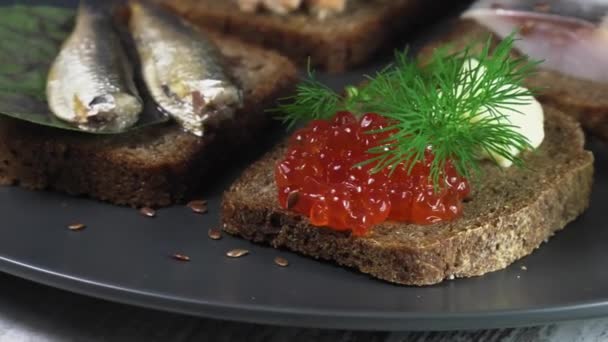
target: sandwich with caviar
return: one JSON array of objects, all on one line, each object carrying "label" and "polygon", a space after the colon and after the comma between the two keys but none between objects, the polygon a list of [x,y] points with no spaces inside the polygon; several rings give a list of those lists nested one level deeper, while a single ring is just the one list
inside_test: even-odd
[{"label": "sandwich with caviar", "polygon": [[302,125],[289,138],[247,169],[224,195],[222,218],[224,231],[253,241],[291,250],[318,259],[328,260],[390,282],[406,285],[431,285],[447,279],[476,276],[500,269],[529,254],[588,207],[593,175],[593,154],[584,149],[584,136],[577,122],[554,107],[541,105],[536,99],[538,90],[524,87],[524,80],[534,77],[539,63],[511,55],[514,39],[512,34],[495,46],[488,38],[481,46],[469,46],[456,52],[439,47],[425,63],[410,60],[403,54],[397,54],[395,64],[372,76],[362,87],[347,87],[342,96],[311,78],[300,84],[296,94],[278,106],[286,122]]}]

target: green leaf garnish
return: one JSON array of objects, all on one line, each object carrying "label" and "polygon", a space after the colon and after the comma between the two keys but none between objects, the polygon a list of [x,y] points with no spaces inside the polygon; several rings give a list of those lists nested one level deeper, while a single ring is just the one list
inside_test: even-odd
[{"label": "green leaf garnish", "polygon": [[277,108],[269,110],[269,112],[279,112],[285,115],[280,117],[284,124],[291,128],[299,122],[305,120],[327,119],[334,115],[342,106],[343,100],[341,96],[325,85],[315,79],[313,73],[309,71],[307,80],[306,79],[296,87],[297,96],[292,96],[281,99],[284,104]]},{"label": "green leaf garnish", "polygon": [[[75,10],[67,8],[47,6],[14,5],[12,6],[0,6],[0,114],[41,125],[75,131],[81,131],[80,129],[55,117],[49,109],[46,100],[46,83],[48,70],[59,50],[64,39],[68,36],[72,29]],[[156,110],[152,103],[148,101],[139,121],[131,130],[168,121],[167,117]],[[100,132],[95,134],[113,134]]]},{"label": "green leaf garnish", "polygon": [[[374,163],[373,173],[386,168],[393,169],[397,164],[405,162],[411,168],[417,161],[423,161],[427,148],[431,148],[435,157],[431,165],[430,177],[436,186],[441,186],[440,179],[447,162],[451,160],[460,175],[470,178],[479,173],[479,153],[483,151],[501,156],[519,166],[523,165],[521,158],[511,155],[510,149],[521,151],[532,148],[528,139],[517,131],[500,112],[514,105],[527,103],[524,97],[533,96],[535,91],[520,87],[525,79],[534,72],[538,62],[531,62],[522,57],[516,58],[510,56],[514,40],[513,33],[492,49],[490,39],[478,50],[472,45],[457,53],[449,53],[448,47],[437,49],[426,66],[409,60],[406,53],[397,53],[394,65],[368,78],[368,83],[360,88],[347,88],[347,98],[339,98],[336,93],[315,82],[304,82],[298,88],[290,103],[279,104],[279,110],[285,113],[286,120],[291,123],[313,119],[330,117],[338,110],[350,110],[357,114],[373,112],[388,118],[393,124],[385,129],[396,132],[379,146],[370,149],[372,158],[360,164]],[[332,105],[323,105],[323,111],[311,111],[311,104],[321,98],[326,104],[329,97]],[[478,66],[471,62],[472,58],[478,61]]]}]

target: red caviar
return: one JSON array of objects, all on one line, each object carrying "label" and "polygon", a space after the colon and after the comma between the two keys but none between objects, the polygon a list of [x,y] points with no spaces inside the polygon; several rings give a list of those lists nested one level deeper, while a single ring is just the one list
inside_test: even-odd
[{"label": "red caviar", "polygon": [[458,175],[451,162],[447,162],[442,177],[444,185],[437,191],[429,179],[430,165],[434,156],[429,148],[426,153],[425,161],[416,163],[408,175],[407,163],[400,163],[391,176],[389,168],[373,174],[369,172],[375,165],[354,166],[374,156],[366,152],[372,147],[377,146],[391,135],[390,131],[376,132],[388,126],[388,121],[378,114],[368,113],[358,119],[349,112],[339,112],[330,120],[316,120],[294,133],[290,139],[286,156],[276,165],[275,176],[279,191],[279,201],[281,206],[309,217],[314,226],[325,226],[339,231],[352,230],[355,235],[364,235],[373,225],[389,220],[421,224],[429,224],[456,218],[461,214],[463,200],[469,193],[470,189],[467,180]]}]

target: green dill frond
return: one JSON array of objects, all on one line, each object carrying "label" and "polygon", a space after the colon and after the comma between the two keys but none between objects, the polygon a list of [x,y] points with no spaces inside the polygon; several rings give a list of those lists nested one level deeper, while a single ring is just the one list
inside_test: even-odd
[{"label": "green dill frond", "polygon": [[279,119],[290,128],[300,122],[304,122],[317,119],[327,119],[334,115],[340,107],[342,103],[342,99],[340,95],[325,85],[315,79],[312,73],[309,73],[309,77],[298,85],[294,95],[279,99],[279,105],[275,108],[268,111],[271,112],[280,113]]},{"label": "green dill frond", "polygon": [[447,47],[438,49],[424,68],[420,68],[403,54],[398,54],[393,68],[378,74],[369,84],[368,94],[373,100],[367,104],[369,108],[395,123],[386,129],[398,131],[382,145],[369,151],[375,155],[371,161],[377,162],[374,172],[405,162],[410,167],[419,161],[423,161],[425,148],[431,148],[435,157],[431,167],[431,177],[434,184],[441,186],[440,179],[447,160],[451,160],[459,173],[469,179],[479,173],[478,158],[481,153],[500,156],[520,166],[521,159],[512,155],[512,150],[520,151],[532,148],[526,137],[517,132],[501,112],[515,105],[525,104],[533,94],[531,90],[521,87],[522,83],[535,69],[537,62],[529,62],[524,58],[512,58],[510,54],[514,40],[512,35],[506,38],[491,51],[491,41],[487,41],[477,53],[473,53],[475,46],[470,46],[457,53],[448,53]]},{"label": "green dill frond", "polygon": [[491,39],[480,45],[471,45],[453,54],[448,46],[436,50],[426,65],[422,66],[409,58],[406,52],[398,52],[392,65],[372,75],[362,87],[347,87],[344,98],[316,80],[312,75],[298,87],[295,95],[284,99],[276,111],[283,113],[283,121],[291,125],[300,121],[329,118],[340,110],[348,110],[357,114],[375,112],[387,118],[393,125],[384,129],[395,132],[380,145],[370,150],[371,158],[359,164],[374,164],[373,173],[388,168],[395,170],[398,164],[403,163],[411,169],[417,162],[424,160],[426,150],[431,149],[434,155],[430,177],[436,186],[441,187],[441,179],[447,162],[451,161],[458,173],[470,179],[479,173],[479,158],[481,154],[499,156],[517,165],[522,165],[522,160],[513,155],[512,151],[522,151],[531,148],[530,142],[512,126],[507,117],[502,114],[505,109],[513,110],[512,106],[526,104],[535,93],[535,89],[528,89],[522,86],[525,79],[533,73],[540,62],[530,61],[526,58],[511,56],[514,39],[513,33],[493,48]]}]

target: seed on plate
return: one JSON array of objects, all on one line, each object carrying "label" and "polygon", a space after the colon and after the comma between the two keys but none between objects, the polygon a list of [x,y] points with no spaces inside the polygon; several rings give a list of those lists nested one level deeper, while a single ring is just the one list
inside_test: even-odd
[{"label": "seed on plate", "polygon": [[245,249],[232,249],[226,253],[227,256],[233,258],[237,258],[242,257],[250,253],[249,252],[249,251]]},{"label": "seed on plate", "polygon": [[190,257],[189,256],[177,253],[172,256],[175,260],[186,262],[190,261]]},{"label": "seed on plate", "polygon": [[282,257],[276,257],[274,260],[275,264],[279,266],[284,267],[288,266],[289,264],[288,260]]},{"label": "seed on plate", "polygon": [[297,203],[299,199],[299,192],[297,191],[294,191],[290,192],[287,198],[287,208],[288,210],[294,208]]},{"label": "seed on plate", "polygon": [[76,223],[68,225],[68,229],[74,231],[78,231],[83,229],[87,226],[85,224],[81,223]]},{"label": "seed on plate", "polygon": [[156,211],[152,208],[148,207],[144,207],[139,210],[139,211],[141,215],[148,217],[155,217],[156,215]]},{"label": "seed on plate", "polygon": [[203,214],[208,212],[207,204],[207,200],[194,200],[190,202],[189,202],[187,206],[194,212],[196,213]]},{"label": "seed on plate", "polygon": [[208,230],[208,237],[213,240],[218,240],[222,238],[221,230],[213,228]]}]

